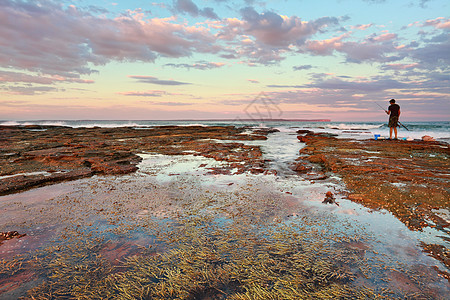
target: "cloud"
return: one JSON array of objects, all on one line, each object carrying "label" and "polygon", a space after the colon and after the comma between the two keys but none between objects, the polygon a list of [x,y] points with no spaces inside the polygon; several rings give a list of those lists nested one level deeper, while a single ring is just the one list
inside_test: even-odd
[{"label": "cloud", "polygon": [[426,3],[430,1],[431,0],[421,0],[420,3],[420,7],[425,8],[426,8]]},{"label": "cloud", "polygon": [[[152,97],[154,98],[168,96],[179,96],[181,95],[186,97],[187,96],[191,98],[195,98],[191,95],[189,95],[177,93],[172,93],[162,90],[150,90],[146,91],[135,91],[117,92],[116,94],[127,96],[138,97]],[[162,102],[158,101],[152,102],[147,101],[144,103],[150,103],[169,106],[178,106],[193,105],[197,103],[189,102],[190,103],[182,102]]]},{"label": "cloud", "polygon": [[251,83],[255,83],[253,84],[261,83],[257,80],[253,79],[248,79],[246,80],[250,82]]},{"label": "cloud", "polygon": [[340,36],[324,40],[310,40],[305,43],[305,45],[299,48],[299,52],[308,52],[314,55],[321,55],[323,56],[328,55],[332,55],[335,50],[339,50],[343,43],[342,41],[344,38],[349,36],[349,33],[345,33]]},{"label": "cloud", "polygon": [[270,85],[266,85],[267,87],[272,88],[303,88],[307,86],[303,85],[286,85],[276,84],[272,84]]},{"label": "cloud", "polygon": [[[448,96],[450,92],[450,74],[438,71],[416,72],[417,68],[405,64],[405,68],[399,64],[392,65],[398,73],[395,77],[387,75],[358,78],[342,75],[337,75],[321,73],[311,74],[310,83],[297,85],[287,84],[277,84],[266,86],[273,89],[264,92],[272,99],[276,99],[279,104],[305,108],[302,112],[306,112],[308,107],[313,111],[330,114],[326,117],[331,119],[335,112],[363,112],[363,114],[354,116],[358,118],[363,117],[376,119],[382,116],[374,102],[394,98],[400,100],[402,107],[410,118],[422,118],[435,114],[436,118],[449,119],[442,111],[448,111]],[[413,117],[414,111],[420,111],[421,116]],[[412,108],[412,105],[420,105],[424,108]]]},{"label": "cloud", "polygon": [[49,92],[55,92],[60,90],[56,88],[51,86],[10,86],[2,89],[6,91],[6,92],[10,94],[25,95],[32,95],[41,94]]},{"label": "cloud", "polygon": [[31,75],[23,73],[18,72],[2,71],[0,69],[0,82],[16,82],[14,83],[21,82],[27,83],[46,84],[53,84],[59,82],[64,82],[87,83],[94,83],[94,80],[86,80],[78,78],[70,78],[58,76],[47,76]]},{"label": "cloud", "polygon": [[229,54],[223,54],[219,56],[226,59],[234,59],[239,58],[234,54],[232,54],[236,52],[234,52]]},{"label": "cloud", "polygon": [[325,17],[309,22],[303,21],[299,18],[295,16],[290,17],[282,16],[270,11],[260,14],[250,7],[248,7],[240,10],[244,22],[240,23],[242,32],[255,38],[257,42],[276,47],[285,47],[294,44],[303,44],[305,39],[318,32],[323,31],[330,26],[336,26],[340,23],[337,18],[329,17]]},{"label": "cloud", "polygon": [[176,2],[175,0],[174,6],[178,12],[185,12],[190,14],[194,16],[198,16],[199,12],[199,10],[196,4],[195,4],[190,0],[177,0]]},{"label": "cloud", "polygon": [[387,77],[376,77],[371,79],[361,80],[343,80],[335,77],[333,78],[329,78],[305,85],[305,87],[314,88],[324,89],[329,90],[350,90],[354,93],[361,93],[387,91],[385,90],[406,88],[409,86],[407,84]]},{"label": "cloud", "polygon": [[177,0],[175,1],[174,2],[174,8],[176,12],[185,13],[186,13],[194,17],[198,17],[200,15],[210,19],[219,19],[218,15],[214,12],[213,8],[209,7],[207,7],[203,9],[199,9],[195,3],[194,3],[190,0]]},{"label": "cloud", "polygon": [[363,24],[352,26],[351,27],[352,29],[361,30],[366,30],[374,25],[370,23],[371,24]]},{"label": "cloud", "polygon": [[214,45],[215,38],[206,27],[187,26],[183,24],[176,23],[174,17],[163,19],[159,18],[147,19],[138,11],[112,19],[94,16],[90,12],[73,6],[64,7],[62,3],[51,1],[40,2],[36,1],[27,2],[8,0],[2,0],[0,12],[0,44],[3,45],[0,54],[0,67],[20,69],[43,74],[54,75],[74,78],[95,72],[93,68],[97,65],[103,65],[113,60],[122,61],[135,61],[154,62],[158,56],[177,57],[190,56],[193,52],[208,53],[218,52],[219,48]]},{"label": "cloud", "polygon": [[332,76],[320,73],[312,77],[313,81],[309,83],[300,85],[290,85],[276,84],[266,85],[270,88],[283,88],[304,89],[308,89],[313,91],[324,90],[348,90],[352,93],[364,94],[374,92],[381,92],[393,89],[398,89],[407,88],[408,84],[391,78],[387,76],[377,76],[372,78],[362,79],[355,79],[349,76]]},{"label": "cloud", "polygon": [[76,83],[91,84],[95,82],[92,80],[86,80],[78,78],[63,77],[56,75],[51,76],[37,75],[32,75],[20,72],[4,71],[0,70],[0,89],[5,91],[10,94],[27,95],[44,94],[42,93],[52,92],[61,90],[51,85],[63,82]]},{"label": "cloud", "polygon": [[135,91],[121,92],[117,92],[117,94],[128,96],[150,97],[162,97],[163,95],[167,95],[169,94],[165,91],[159,90],[153,90],[151,91],[147,91],[143,92]]},{"label": "cloud", "polygon": [[177,68],[184,68],[189,69],[194,68],[192,69],[206,70],[218,68],[222,67],[226,64],[225,63],[217,62],[204,62],[200,61],[193,64],[183,64],[185,63],[178,64],[170,63],[163,65],[166,66]]},{"label": "cloud", "polygon": [[420,65],[417,63],[412,63],[410,64],[387,64],[381,67],[382,70],[403,70],[412,69],[417,67]]},{"label": "cloud", "polygon": [[450,29],[450,19],[446,19],[442,17],[438,17],[438,18],[430,20],[427,20],[424,24],[424,26],[432,26],[438,29]]},{"label": "cloud", "polygon": [[344,43],[338,47],[338,51],[345,53],[347,57],[347,61],[352,62],[358,63],[365,62],[387,62],[399,60],[404,57],[392,56],[387,55],[395,51],[395,46],[391,44],[381,44],[370,42],[348,42]]},{"label": "cloud", "polygon": [[397,34],[389,33],[385,33],[378,35],[374,35],[370,37],[369,36],[369,40],[373,41],[374,42],[382,42],[394,40],[397,38]]},{"label": "cloud", "polygon": [[325,32],[331,28],[339,25],[339,19],[332,17],[325,17],[310,21],[304,21],[296,16],[287,17],[270,11],[259,13],[253,7],[247,7],[240,10],[242,19],[234,18],[228,18],[211,24],[210,26],[218,30],[217,36],[218,40],[228,44],[223,50],[222,57],[238,58],[247,58],[248,65],[259,64],[263,64],[268,65],[280,62],[285,58],[286,54],[293,52],[293,48],[302,45],[315,34]]},{"label": "cloud", "polygon": [[167,85],[171,86],[176,85],[188,85],[192,83],[183,82],[172,80],[161,80],[155,77],[151,76],[130,75],[129,78],[135,79],[139,82],[142,83],[146,83],[160,85]]},{"label": "cloud", "polygon": [[210,19],[219,19],[219,16],[214,12],[213,8],[207,7],[202,10],[201,11],[201,15]]},{"label": "cloud", "polygon": [[145,106],[141,105],[137,106],[129,105],[112,105],[104,107],[95,107],[82,105],[68,104],[60,104],[47,105],[36,103],[32,105],[28,103],[24,103],[20,108],[13,111],[8,110],[7,106],[5,110],[0,100],[0,119],[7,120],[37,120],[35,119],[58,120],[89,119],[94,120],[159,120],[204,119],[223,118],[222,112],[208,111],[187,110],[186,108],[178,110],[174,108],[165,110],[163,109],[156,109],[150,105]]},{"label": "cloud", "polygon": [[29,105],[29,103],[28,101],[20,100],[17,100],[13,101],[0,101],[0,106],[7,107],[20,107],[24,105]]},{"label": "cloud", "polygon": [[154,105],[167,106],[187,106],[197,104],[195,103],[177,102],[157,102],[154,101],[150,102],[146,102],[146,103]]},{"label": "cloud", "polygon": [[429,42],[422,47],[418,47],[414,49],[409,49],[405,50],[405,55],[407,55],[417,62],[418,62],[420,67],[424,69],[429,70],[439,69],[445,71],[449,71],[450,61],[450,35],[445,33],[440,35],[436,36]]},{"label": "cloud", "polygon": [[339,36],[324,40],[309,40],[303,46],[299,47],[299,52],[304,53],[309,53],[314,55],[327,56],[331,55],[336,51],[345,54],[348,62],[358,63],[367,62],[390,62],[403,59],[408,53],[399,50],[397,43],[398,38],[396,34],[384,33],[377,35],[372,35],[361,41],[344,41],[350,37],[351,32],[347,32]]}]

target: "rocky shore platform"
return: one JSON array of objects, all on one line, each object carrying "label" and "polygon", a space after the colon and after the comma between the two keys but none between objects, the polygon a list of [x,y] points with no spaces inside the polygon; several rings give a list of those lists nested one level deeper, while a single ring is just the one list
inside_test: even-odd
[{"label": "rocky shore platform", "polygon": [[[346,198],[375,210],[387,210],[411,230],[416,231],[421,231],[428,227],[441,231],[444,244],[450,242],[450,172],[450,149],[448,144],[438,142],[383,140],[362,140],[340,139],[328,134],[316,134],[307,130],[298,132],[298,139],[307,145],[300,151],[300,155],[294,169],[306,175],[312,170],[317,169],[325,175],[336,174],[341,178],[347,189]],[[442,262],[450,269],[450,251],[446,246],[422,243],[423,250]],[[442,271],[442,276],[450,280],[450,274]]]},{"label": "rocky shore platform", "polygon": [[[0,231],[0,293],[0,300],[19,294],[26,299],[51,299],[50,295],[78,299],[117,299],[117,295],[134,299],[144,298],[178,299],[241,299],[260,294],[259,299],[280,299],[281,295],[293,299],[445,299],[450,288],[449,214],[450,202],[449,145],[438,142],[341,139],[329,134],[300,130],[290,135],[292,144],[300,143],[293,155],[288,179],[277,173],[259,145],[277,130],[228,126],[165,126],[146,128],[74,128],[55,126],[0,126],[0,195],[5,195],[2,210],[5,227]],[[402,251],[408,258],[405,264],[390,248],[379,254],[378,240],[365,231],[360,222],[347,222],[343,206],[364,207],[370,215],[375,211],[385,211],[403,223],[401,233],[432,231],[439,241],[410,245],[422,239],[400,239],[400,246],[409,243]],[[193,158],[201,163],[202,175],[169,174],[161,182],[158,176],[169,165]],[[158,160],[145,159],[146,155],[163,158],[164,163],[157,166]],[[142,294],[142,286],[149,287],[145,298]],[[45,195],[53,187],[55,194]]]},{"label": "rocky shore platform", "polygon": [[[211,172],[222,172],[229,173],[231,169],[237,169],[239,174],[248,171],[252,173],[261,173],[265,171],[261,151],[258,146],[247,146],[237,141],[242,140],[252,140],[265,139],[270,130],[259,130],[248,132],[246,128],[238,129],[232,126],[216,127],[190,126],[166,126],[143,129],[138,129],[126,127],[120,128],[75,128],[52,126],[0,126],[0,195],[4,195],[25,190],[34,187],[92,176],[96,174],[125,174],[135,172],[140,161],[139,153],[157,153],[171,155],[193,154],[213,158],[219,161],[226,161],[230,163],[228,170],[211,170]],[[224,139],[228,142],[216,142]]]}]

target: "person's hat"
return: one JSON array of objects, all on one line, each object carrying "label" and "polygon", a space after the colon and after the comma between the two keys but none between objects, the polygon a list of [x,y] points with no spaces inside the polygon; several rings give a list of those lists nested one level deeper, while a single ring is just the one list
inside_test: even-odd
[{"label": "person's hat", "polygon": [[391,99],[389,102],[391,103],[395,103],[395,99]]}]

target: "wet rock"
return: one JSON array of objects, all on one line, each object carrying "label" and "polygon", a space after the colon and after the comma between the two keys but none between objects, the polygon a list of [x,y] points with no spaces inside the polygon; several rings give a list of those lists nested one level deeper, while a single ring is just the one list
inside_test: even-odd
[{"label": "wet rock", "polygon": [[279,132],[279,130],[274,128],[259,128],[255,130],[252,131],[256,134],[260,134],[264,136],[266,136],[271,133]]},{"label": "wet rock", "polygon": [[[276,131],[270,128],[253,131],[243,128],[237,128],[233,126],[168,126],[154,127],[147,130],[137,130],[131,127],[117,128],[76,128],[52,126],[27,127],[21,126],[0,126],[0,135],[2,139],[2,147],[0,151],[0,176],[11,175],[18,176],[0,178],[0,194],[7,194],[42,185],[55,183],[66,180],[71,180],[98,174],[125,174],[135,172],[141,159],[137,154],[144,152],[160,153],[170,155],[185,155],[190,154],[199,155],[230,163],[225,173],[230,173],[231,168],[237,168],[239,173],[248,172],[258,173],[266,172],[261,150],[258,146],[247,146],[242,143],[215,143],[210,140],[261,140],[266,139],[269,133]],[[37,175],[26,176],[18,174],[45,172],[52,169],[52,173]]]},{"label": "wet rock", "polygon": [[297,136],[297,138],[300,142],[305,143],[307,142],[309,138],[306,136]]},{"label": "wet rock", "polygon": [[92,164],[90,161],[86,160],[82,162],[82,166],[89,168],[91,168]]},{"label": "wet rock", "polygon": [[305,162],[299,162],[294,165],[293,170],[299,173],[304,173],[308,172],[312,170],[312,167],[307,165]]},{"label": "wet rock", "polygon": [[436,140],[432,137],[427,135],[423,136],[422,135],[422,140],[425,141],[429,142],[430,141],[434,141]]},{"label": "wet rock", "polygon": [[328,178],[328,177],[325,173],[321,172],[311,172],[306,174],[305,178],[309,180],[324,180]]},{"label": "wet rock", "polygon": [[364,196],[360,194],[350,194],[346,197],[350,200],[357,202],[363,201],[364,200]]},{"label": "wet rock", "polygon": [[249,170],[251,172],[249,173],[256,174],[261,174],[265,172],[266,171],[262,168],[253,168]]},{"label": "wet rock", "polygon": [[322,202],[322,203],[327,204],[336,204],[338,207],[339,205],[335,200],[335,198],[332,192],[331,191],[327,191],[325,199]]},{"label": "wet rock", "polygon": [[15,238],[20,238],[24,236],[26,236],[26,234],[21,234],[16,231],[10,231],[6,232],[0,232],[0,245],[5,240],[9,240]]},{"label": "wet rock", "polygon": [[308,130],[297,130],[296,133],[299,134],[312,134],[315,132]]},{"label": "wet rock", "polygon": [[310,162],[315,163],[323,164],[327,161],[326,157],[322,154],[314,154],[316,155],[312,155],[307,158]]},{"label": "wet rock", "polygon": [[275,177],[278,173],[277,170],[267,170],[262,174],[267,175],[275,175]]},{"label": "wet rock", "polygon": [[[450,268],[450,250],[445,247],[446,246],[434,244],[429,244],[422,242],[421,243],[421,247],[423,248],[424,252],[428,253],[429,255],[440,261],[449,268]],[[442,274],[444,278],[448,279],[450,282],[450,274],[446,272],[442,272],[447,274]]]},{"label": "wet rock", "polygon": [[[450,166],[450,149],[448,144],[434,141],[423,141],[419,140],[390,143],[380,140],[365,140],[337,139],[329,135],[317,134],[312,134],[305,136],[306,146],[299,153],[299,158],[317,165],[316,167],[323,172],[332,172],[338,175],[344,183],[349,193],[347,198],[352,201],[357,202],[371,209],[384,209],[388,211],[406,225],[410,230],[421,230],[426,227],[432,227],[441,232],[444,240],[448,234],[449,222],[439,214],[439,210],[448,212],[450,208],[450,177],[448,173]],[[332,201],[331,197],[326,197],[326,201]]]},{"label": "wet rock", "polygon": [[314,135],[321,137],[331,138],[333,137],[337,137],[338,135],[339,134],[325,133],[314,133]]},{"label": "wet rock", "polygon": [[64,181],[78,179],[94,175],[93,171],[89,169],[78,169],[67,172],[61,173],[49,173],[49,175],[19,175],[2,179],[0,181],[0,195],[5,195],[11,193],[20,191],[40,186],[47,184],[56,183]]}]

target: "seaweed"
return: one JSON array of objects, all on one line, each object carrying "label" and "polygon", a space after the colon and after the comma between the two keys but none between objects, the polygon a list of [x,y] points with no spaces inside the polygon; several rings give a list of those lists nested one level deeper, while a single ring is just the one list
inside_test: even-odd
[{"label": "seaweed", "polygon": [[311,241],[312,231],[297,224],[272,224],[264,228],[251,227],[244,223],[230,222],[226,223],[196,216],[185,219],[171,225],[171,234],[158,236],[166,246],[144,248],[141,253],[127,258],[117,266],[113,266],[99,254],[101,249],[98,244],[84,241],[57,251],[50,251],[47,256],[40,258],[40,268],[45,271],[46,281],[29,292],[28,299],[226,299],[349,299],[364,299],[373,298],[375,294],[371,289],[359,288],[351,284],[356,277],[356,271],[362,262],[357,252],[345,247],[336,247],[336,242],[326,239],[317,238]]}]

